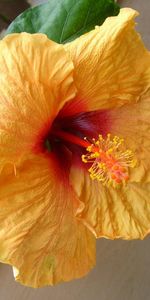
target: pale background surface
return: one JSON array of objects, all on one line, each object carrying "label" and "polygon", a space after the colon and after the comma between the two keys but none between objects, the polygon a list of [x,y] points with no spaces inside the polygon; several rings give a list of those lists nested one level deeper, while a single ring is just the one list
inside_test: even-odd
[{"label": "pale background surface", "polygon": [[[54,288],[50,287],[35,290],[30,288],[24,287],[15,282],[13,278],[11,267],[0,264],[0,300],[81,300],[150,300],[150,237],[145,240],[143,241],[133,241],[129,242],[125,241],[110,241],[102,239],[97,242],[97,262],[96,266],[88,276],[82,279],[59,285]],[[144,40],[147,46],[150,50],[150,0],[122,0],[122,6],[129,6],[139,10],[141,14],[138,20],[139,24],[138,29],[142,34]]]}]

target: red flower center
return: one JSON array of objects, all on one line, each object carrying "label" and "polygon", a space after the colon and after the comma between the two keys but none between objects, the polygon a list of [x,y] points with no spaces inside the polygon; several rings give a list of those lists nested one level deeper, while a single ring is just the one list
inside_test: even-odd
[{"label": "red flower center", "polygon": [[108,126],[108,117],[106,112],[89,112],[85,113],[80,113],[73,116],[63,117],[61,112],[54,121],[51,128],[44,137],[43,144],[45,151],[53,151],[60,154],[60,150],[65,149],[75,156],[79,156],[81,161],[81,155],[85,152],[85,148],[89,146],[89,144],[85,142],[84,137],[88,137],[89,141],[92,141],[93,137],[97,138],[100,132],[104,136],[106,136],[110,126]]},{"label": "red flower center", "polygon": [[127,181],[129,177],[128,170],[129,167],[134,167],[136,162],[133,155],[132,151],[125,148],[123,140],[116,136],[112,137],[108,132],[110,132],[110,124],[107,112],[103,111],[104,112],[96,112],[80,113],[73,116],[63,117],[61,112],[54,121],[50,129],[46,131],[40,140],[40,149],[47,157],[53,153],[62,170],[69,176],[70,166],[77,163],[79,167],[85,168],[89,171],[91,179],[96,179],[100,181],[105,185],[113,184],[114,185]]},{"label": "red flower center", "polygon": [[73,164],[78,164],[78,166],[84,168],[88,168],[82,163],[81,156],[86,153],[86,149],[87,145],[85,144],[84,137],[88,137],[91,142],[93,137],[97,138],[100,132],[105,137],[110,127],[109,123],[109,119],[106,111],[79,113],[72,115],[71,116],[62,110],[55,119],[49,128],[49,124],[46,124],[41,131],[38,136],[34,148],[34,152],[38,153],[42,153],[48,157],[53,154],[53,155],[60,164],[60,166],[66,170],[70,170],[70,166]]}]

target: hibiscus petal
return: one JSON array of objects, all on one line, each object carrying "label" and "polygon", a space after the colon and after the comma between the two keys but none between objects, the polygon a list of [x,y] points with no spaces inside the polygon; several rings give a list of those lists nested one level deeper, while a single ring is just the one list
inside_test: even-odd
[{"label": "hibiscus petal", "polygon": [[13,170],[8,166],[5,167],[0,178],[0,187],[1,191],[0,198],[0,261],[13,265],[16,271],[16,280],[26,285],[34,287],[38,287],[46,285],[52,285],[60,281],[66,281],[83,276],[88,272],[95,262],[95,239],[93,235],[77,218],[75,215],[80,207],[80,203],[76,198],[75,194],[63,175],[64,181],[60,176],[61,171],[54,161],[53,157],[48,160],[43,157],[32,156],[17,167],[16,176],[13,175]]},{"label": "hibiscus petal", "polygon": [[121,108],[110,110],[108,112],[108,116],[110,127],[110,131],[112,135],[116,135],[124,138],[127,148],[131,149],[135,153],[135,157],[137,160],[137,164],[136,168],[130,170],[130,176],[129,180],[133,182],[150,182],[150,161],[149,157],[150,149],[150,96],[150,89],[148,92],[143,95],[137,103],[133,103],[129,105],[122,106]]},{"label": "hibiscus petal", "polygon": [[128,239],[143,239],[150,231],[150,184],[146,184],[130,183],[125,186],[121,188],[116,189],[109,187],[105,187],[97,181],[92,181],[86,173],[83,179],[83,173],[79,176],[75,167],[72,171],[71,177],[72,183],[80,200],[84,203],[85,207],[82,213],[79,215],[85,225],[94,233],[96,237],[103,237],[113,239],[119,238]]},{"label": "hibiscus petal", "polygon": [[106,109],[112,107],[119,107],[126,103],[138,100],[140,96],[150,85],[150,57],[149,53],[145,48],[139,36],[134,29],[135,24],[134,19],[138,14],[137,12],[129,8],[121,9],[119,16],[107,18],[101,27],[96,27],[96,29],[85,35],[66,45],[65,48],[69,53],[75,67],[75,82],[78,89],[78,96],[75,102],[81,102],[87,106],[87,110],[93,110]]},{"label": "hibiscus petal", "polygon": [[3,161],[12,161],[21,156],[22,153],[29,151],[32,146],[39,131],[48,122],[49,126],[64,104],[75,96],[76,90],[73,83],[73,65],[71,61],[61,45],[59,45],[51,41],[44,34],[37,34],[33,35],[25,33],[20,34],[14,34],[8,36],[0,42],[0,111],[1,115],[0,124],[0,147],[1,165]]}]

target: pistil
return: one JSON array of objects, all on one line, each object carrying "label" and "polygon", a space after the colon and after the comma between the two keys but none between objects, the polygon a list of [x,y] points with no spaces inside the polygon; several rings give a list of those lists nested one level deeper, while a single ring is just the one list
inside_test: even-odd
[{"label": "pistil", "polygon": [[68,142],[72,142],[70,143],[75,144],[84,148],[86,148],[91,145],[86,139],[82,139],[77,136],[74,135],[65,131],[59,130],[55,130],[54,132],[53,130],[53,135],[58,138],[59,138]]},{"label": "pistil", "polygon": [[[82,156],[82,161],[85,163],[89,163],[92,165],[89,169],[91,179],[96,179],[104,185],[112,185],[114,188],[122,183],[126,183],[129,178],[129,168],[134,168],[136,165],[136,160],[134,156],[133,152],[125,147],[123,139],[116,136],[112,138],[110,134],[108,134],[106,139],[103,138],[102,135],[99,135],[98,140],[93,139],[93,144],[87,148],[87,154]],[[99,150],[95,152],[94,150],[96,146]]]},{"label": "pistil", "polygon": [[121,184],[126,182],[129,178],[129,168],[134,168],[136,165],[136,160],[132,151],[126,148],[124,144],[124,140],[116,136],[112,138],[110,134],[107,134],[107,137],[105,139],[99,134],[97,141],[93,138],[91,143],[87,138],[81,139],[80,137],[76,136],[71,133],[60,130],[56,130],[58,131],[53,132],[53,135],[58,138],[73,144],[75,144],[81,147],[86,148],[87,153],[81,157],[83,163],[89,163],[90,167],[88,170],[90,174],[91,179],[93,180],[97,179],[99,181],[104,185],[111,185],[114,187]]}]

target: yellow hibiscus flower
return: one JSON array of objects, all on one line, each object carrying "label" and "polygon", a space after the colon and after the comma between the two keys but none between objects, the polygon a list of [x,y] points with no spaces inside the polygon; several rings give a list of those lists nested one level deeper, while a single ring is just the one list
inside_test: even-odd
[{"label": "yellow hibiscus flower", "polygon": [[149,156],[150,144],[149,140],[150,120],[149,104],[150,100],[150,54],[144,47],[139,36],[134,29],[134,18],[138,13],[131,9],[122,9],[118,16],[108,18],[103,25],[64,46],[55,43],[47,39],[45,35],[39,34],[31,35],[26,33],[10,35],[3,39],[0,43],[0,172],[0,261],[13,265],[16,280],[28,286],[38,287],[78,278],[86,274],[95,263],[95,237],[122,238],[127,239],[142,238],[150,231],[150,189]]}]

